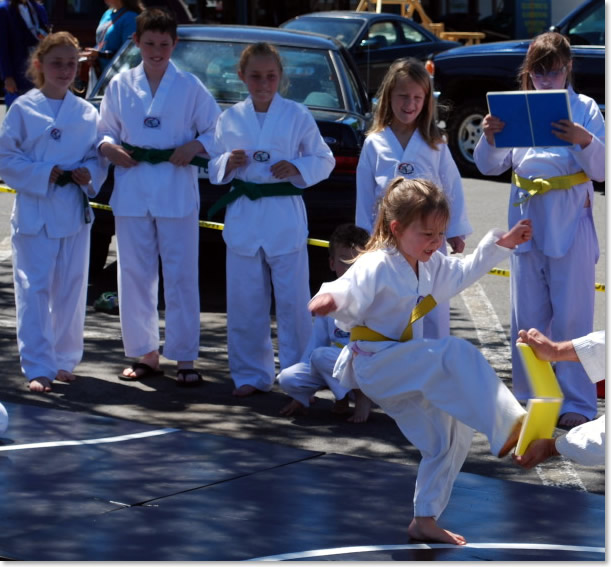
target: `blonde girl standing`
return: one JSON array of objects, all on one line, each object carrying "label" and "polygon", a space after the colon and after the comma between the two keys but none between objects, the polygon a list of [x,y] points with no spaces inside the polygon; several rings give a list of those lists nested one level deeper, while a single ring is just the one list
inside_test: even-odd
[{"label": "blonde girl standing", "polygon": [[28,73],[36,87],[20,97],[11,105],[0,130],[0,175],[17,193],[11,218],[11,235],[17,322],[17,336],[22,370],[32,391],[49,392],[54,379],[69,383],[75,379],[73,371],[82,358],[90,231],[93,215],[87,199],[96,195],[106,176],[106,169],[98,160],[96,149],[98,113],[92,105],[72,93],[70,89],[76,74],[79,49],[78,41],[68,32],[58,32],[44,38],[31,56]]},{"label": "blonde girl standing", "polygon": [[[390,181],[398,176],[411,179],[420,178],[429,179],[445,192],[450,206],[450,216],[446,235],[440,251],[446,253],[445,239],[449,243],[452,251],[460,253],[464,250],[464,238],[473,231],[467,217],[460,175],[441,132],[435,121],[435,104],[431,80],[422,63],[414,59],[400,59],[391,65],[380,87],[378,95],[379,100],[374,117],[374,121],[363,147],[357,169],[356,224],[371,232],[378,214],[378,205]],[[449,335],[449,304],[440,304],[425,320],[425,337],[438,338]]]},{"label": "blonde girl standing", "polygon": [[[307,107],[282,97],[278,92],[283,75],[283,67],[278,51],[266,42],[246,46],[240,57],[238,75],[248,88],[249,96],[224,112],[217,122],[214,151],[217,156],[208,164],[212,183],[232,183],[232,189],[223,201],[228,202],[223,237],[227,246],[227,302],[229,367],[235,385],[234,396],[244,396],[271,389],[276,375],[270,329],[271,294],[273,285],[277,321],[280,370],[298,362],[308,343],[313,325],[306,306],[310,297],[307,249],[307,217],[302,195],[304,189],[328,177],[335,164],[332,153],[322,138],[315,121]],[[252,197],[253,188],[260,198]]]},{"label": "blonde girl standing", "polygon": [[465,544],[464,537],[441,528],[436,522],[449,500],[452,487],[469,450],[474,428],[487,435],[492,453],[503,456],[515,446],[525,412],[476,348],[466,341],[455,337],[425,340],[420,319],[436,301],[446,301],[474,282],[496,264],[509,256],[514,247],[530,238],[530,221],[524,220],[505,233],[499,230],[490,231],[472,254],[462,259],[449,257],[437,252],[443,241],[450,210],[446,196],[430,181],[398,178],[391,182],[381,204],[374,231],[365,251],[341,278],[324,284],[308,306],[318,316],[330,315],[344,331],[351,331],[350,342],[342,351],[335,366],[334,375],[344,387],[357,388],[395,420],[405,436],[422,454],[417,476],[414,500],[414,517],[408,529],[411,538]]},{"label": "blonde girl standing", "polygon": [[[511,314],[512,355],[514,362],[520,358],[515,347],[519,329],[538,329],[555,341],[563,341],[589,334],[593,329],[595,266],[599,256],[598,242],[592,215],[594,196],[592,180],[602,181],[605,177],[605,127],[602,115],[595,101],[574,91],[571,85],[572,62],[570,44],[564,36],[553,31],[535,37],[529,48],[520,72],[522,90],[568,89],[572,121],[564,120],[553,124],[556,136],[571,145],[530,148],[495,148],[493,136],[504,128],[504,122],[489,114],[483,120],[483,133],[474,152],[475,163],[485,175],[498,175],[511,168],[512,180],[508,211],[509,226],[525,217],[534,220],[533,240],[520,246],[511,260]],[[554,367],[565,398],[558,426],[566,428],[577,426],[593,418],[597,412],[595,388],[581,365],[559,362]],[[513,363],[513,390],[518,399],[526,400],[531,394],[521,363]],[[534,183],[533,179],[547,180],[552,190],[538,193],[543,185]]]}]

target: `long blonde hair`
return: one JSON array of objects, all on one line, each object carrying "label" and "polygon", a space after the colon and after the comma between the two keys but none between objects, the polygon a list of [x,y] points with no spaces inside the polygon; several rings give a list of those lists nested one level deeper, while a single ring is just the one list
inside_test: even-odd
[{"label": "long blonde hair", "polygon": [[390,182],[380,203],[377,219],[371,236],[365,248],[363,253],[391,247],[397,248],[396,239],[390,228],[391,222],[398,221],[401,231],[417,220],[434,215],[446,225],[450,217],[450,207],[444,192],[429,180],[398,177]]},{"label": "long blonde hair", "polygon": [[[43,86],[45,81],[43,72],[35,62],[42,63],[43,59],[53,48],[66,46],[74,48],[78,54],[80,47],[78,40],[71,34],[65,31],[61,31],[47,35],[42,39],[30,56],[26,73],[26,77],[39,89]],[[74,88],[72,84],[71,91]]]},{"label": "long blonde hair", "polygon": [[409,78],[418,84],[425,91],[425,98],[422,110],[416,120],[416,126],[425,141],[431,148],[436,149],[438,144],[443,142],[443,133],[436,124],[435,99],[433,93],[433,87],[431,79],[422,62],[413,58],[397,59],[389,68],[375,96],[379,99],[376,108],[372,125],[368,133],[380,132],[386,127],[390,125],[393,119],[393,113],[391,103],[391,94],[398,81],[403,78]]}]

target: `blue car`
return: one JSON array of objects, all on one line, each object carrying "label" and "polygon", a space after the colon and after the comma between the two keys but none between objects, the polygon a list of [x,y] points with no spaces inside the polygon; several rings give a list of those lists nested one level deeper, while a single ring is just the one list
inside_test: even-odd
[{"label": "blue car", "polygon": [[389,13],[338,11],[324,11],[302,15],[281,24],[281,28],[317,33],[333,37],[340,41],[351,54],[356,63],[361,77],[370,96],[375,94],[390,64],[398,58],[413,57],[424,61],[434,54],[459,46],[459,42],[441,40],[434,34],[411,19]]}]

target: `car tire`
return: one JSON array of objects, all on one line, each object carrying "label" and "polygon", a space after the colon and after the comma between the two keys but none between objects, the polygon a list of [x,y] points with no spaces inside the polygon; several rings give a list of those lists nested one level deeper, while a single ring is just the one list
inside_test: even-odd
[{"label": "car tire", "polygon": [[485,102],[477,100],[469,100],[462,103],[455,104],[453,110],[449,112],[447,122],[448,145],[462,176],[479,176],[480,174],[474,162],[473,153],[482,132],[482,121],[487,112]]}]

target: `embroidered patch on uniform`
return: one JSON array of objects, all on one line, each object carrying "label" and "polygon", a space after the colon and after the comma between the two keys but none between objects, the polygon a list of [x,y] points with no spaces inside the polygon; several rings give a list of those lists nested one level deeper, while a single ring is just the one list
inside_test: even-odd
[{"label": "embroidered patch on uniform", "polygon": [[253,157],[254,161],[261,162],[266,162],[270,160],[270,155],[268,152],[264,151],[258,151],[254,152]]},{"label": "embroidered patch on uniform", "polygon": [[144,120],[144,126],[148,128],[159,128],[161,124],[161,122],[159,118],[150,116],[147,116]]},{"label": "embroidered patch on uniform", "polygon": [[397,168],[398,172],[403,175],[408,175],[414,172],[414,167],[412,164],[403,162],[405,163],[400,163]]},{"label": "embroidered patch on uniform", "polygon": [[61,130],[57,128],[53,128],[50,132],[51,139],[58,140],[61,138]]}]

